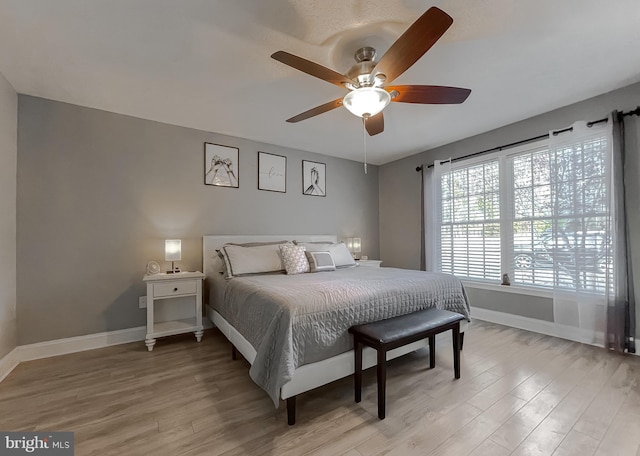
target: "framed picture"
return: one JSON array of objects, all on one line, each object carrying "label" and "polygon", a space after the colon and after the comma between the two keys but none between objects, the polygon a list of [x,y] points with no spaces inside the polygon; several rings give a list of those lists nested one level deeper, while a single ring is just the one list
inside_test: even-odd
[{"label": "framed picture", "polygon": [[286,193],[286,157],[274,154],[262,152],[258,152],[258,189],[262,190]]},{"label": "framed picture", "polygon": [[303,184],[302,191],[304,195],[315,196],[326,196],[326,164],[303,160],[302,163],[302,182]]},{"label": "framed picture", "polygon": [[205,151],[204,184],[209,185],[239,188],[239,170],[238,168],[239,152],[238,148],[209,143],[205,143]]}]

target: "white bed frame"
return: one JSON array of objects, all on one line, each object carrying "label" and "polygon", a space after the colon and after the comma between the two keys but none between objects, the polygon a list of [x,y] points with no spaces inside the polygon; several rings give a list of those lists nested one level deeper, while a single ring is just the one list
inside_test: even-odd
[{"label": "white bed frame", "polygon": [[[280,397],[287,402],[288,424],[295,424],[295,399],[297,395],[350,375],[354,373],[354,355],[352,350],[318,362],[304,365],[295,370],[292,380],[281,387]],[[337,242],[337,237],[333,235],[209,235],[203,237],[203,271],[205,275],[205,284],[207,284],[207,278],[219,273],[223,264],[215,251],[226,243],[265,242],[284,240],[296,240],[308,242],[320,241]],[[207,308],[207,315],[212,322],[227,338],[251,365],[256,357],[256,349],[208,303]],[[389,360],[428,346],[428,338],[387,352],[387,359]],[[366,346],[363,352],[363,370],[376,365],[376,351]],[[467,326],[462,324],[461,331]],[[209,293],[205,294],[208,300]]]}]

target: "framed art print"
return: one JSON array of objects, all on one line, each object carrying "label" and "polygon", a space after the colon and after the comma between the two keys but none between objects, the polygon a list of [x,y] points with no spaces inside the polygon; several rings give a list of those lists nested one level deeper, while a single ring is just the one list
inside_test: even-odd
[{"label": "framed art print", "polygon": [[205,151],[204,184],[209,185],[239,188],[239,170],[238,168],[239,152],[238,148],[209,143],[205,143]]},{"label": "framed art print", "polygon": [[286,157],[274,154],[263,152],[258,152],[258,189],[261,190],[286,193]]},{"label": "framed art print", "polygon": [[303,186],[302,191],[304,195],[315,196],[319,196],[323,197],[326,196],[326,164],[303,160],[302,163],[302,180]]}]

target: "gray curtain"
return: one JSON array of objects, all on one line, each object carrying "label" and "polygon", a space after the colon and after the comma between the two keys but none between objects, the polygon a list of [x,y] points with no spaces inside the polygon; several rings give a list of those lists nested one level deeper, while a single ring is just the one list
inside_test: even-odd
[{"label": "gray curtain", "polygon": [[[634,287],[629,216],[632,210],[638,211],[630,203],[631,185],[637,185],[638,174],[638,166],[629,166],[627,158],[630,154],[638,155],[637,144],[635,140],[635,151],[628,147],[633,141],[625,138],[625,120],[621,113],[614,111],[611,116],[613,121],[613,139],[612,152],[613,164],[612,187],[614,195],[613,246],[614,293],[608,297],[607,310],[607,331],[605,340],[609,349],[621,352],[635,353],[635,338],[636,316]],[[637,122],[635,117],[628,120],[633,123]]]},{"label": "gray curtain", "polygon": [[439,217],[436,202],[438,198],[439,192],[436,186],[441,167],[437,159],[431,167],[426,164],[422,165],[422,173],[421,211],[422,215],[421,220],[421,270],[434,272],[438,270],[438,263],[436,257],[437,247],[438,243],[437,238],[437,230],[439,230],[437,223]]},{"label": "gray curtain", "polygon": [[425,240],[426,234],[425,211],[425,175],[428,171],[428,167],[425,163],[421,167],[421,229],[420,268],[421,271],[426,271],[426,256],[425,247],[426,249]]}]

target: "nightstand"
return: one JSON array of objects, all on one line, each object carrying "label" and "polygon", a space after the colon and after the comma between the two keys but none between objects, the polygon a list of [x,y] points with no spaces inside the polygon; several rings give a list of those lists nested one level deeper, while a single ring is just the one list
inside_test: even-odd
[{"label": "nightstand", "polygon": [[[145,343],[149,351],[152,351],[157,339],[155,338],[190,332],[194,332],[197,342],[201,341],[203,333],[202,312],[202,282],[204,278],[204,274],[200,272],[183,272],[181,273],[169,274],[163,273],[151,275],[145,275],[143,279],[147,286],[147,331]],[[159,322],[155,322],[154,315],[154,305],[156,301],[178,297],[193,297],[195,304],[195,314],[192,318]]]},{"label": "nightstand", "polygon": [[382,260],[357,260],[356,263],[360,265],[358,266],[373,267],[377,267],[379,268],[382,262]]}]

